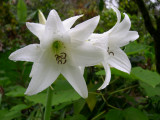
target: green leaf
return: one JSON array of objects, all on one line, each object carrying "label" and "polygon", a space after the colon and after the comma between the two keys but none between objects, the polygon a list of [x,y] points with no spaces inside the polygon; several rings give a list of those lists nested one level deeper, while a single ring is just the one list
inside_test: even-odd
[{"label": "green leaf", "polygon": [[128,55],[132,55],[143,51],[146,50],[147,46],[142,44],[134,43],[136,42],[132,42],[126,46],[124,51],[126,51],[124,52]]},{"label": "green leaf", "polygon": [[82,97],[81,99],[77,100],[74,104],[74,112],[75,114],[79,114],[83,108],[86,102]]},{"label": "green leaf", "polygon": [[160,83],[160,75],[158,73],[147,70],[145,70],[140,67],[136,67],[132,69],[131,74],[139,80],[145,83],[146,83],[151,86],[154,87]]},{"label": "green leaf", "polygon": [[[110,68],[111,70],[111,72],[113,75],[120,76],[124,78],[130,78],[131,77],[130,74],[128,74],[119,70],[118,70],[114,68]],[[101,70],[97,72],[96,71],[96,75],[105,75],[105,70]]]},{"label": "green leaf", "polygon": [[24,109],[28,108],[28,106],[24,104],[19,104],[15,106],[10,109],[10,111],[20,111]]},{"label": "green leaf", "polygon": [[160,95],[160,86],[157,86],[154,88],[151,86],[143,82],[140,82],[140,85],[143,89],[144,87],[144,90],[147,96],[151,97],[156,95]]},{"label": "green leaf", "polygon": [[113,109],[109,110],[109,111],[105,116],[105,120],[124,120],[123,117],[123,111],[114,109]]},{"label": "green leaf", "polygon": [[27,15],[27,11],[26,2],[25,4],[24,0],[18,0],[17,9],[17,13],[19,22],[26,22]]},{"label": "green leaf", "polygon": [[99,11],[101,11],[105,8],[104,7],[105,4],[103,0],[99,0]]},{"label": "green leaf", "polygon": [[6,96],[15,97],[23,97],[24,95],[24,93],[26,89],[24,87],[20,86],[14,86],[12,90],[10,90],[7,94],[6,92]]},{"label": "green leaf", "polygon": [[[57,105],[61,103],[68,102],[80,99],[81,98],[78,94],[71,86],[64,78],[60,78],[56,80],[53,84],[54,84],[53,97],[52,105]],[[44,106],[46,102],[46,92],[41,92],[43,93],[40,93],[36,95],[30,96],[26,96],[25,98],[35,103],[42,103]]]},{"label": "green leaf", "polygon": [[88,119],[84,116],[80,114],[77,115],[69,116],[68,115],[66,119],[63,120],[86,120]]},{"label": "green leaf", "polygon": [[0,110],[0,118],[4,118],[5,116],[8,112],[8,110],[6,109],[2,110]]},{"label": "green leaf", "polygon": [[126,109],[122,112],[125,114],[123,114],[125,118],[125,120],[148,120],[147,116],[142,112],[138,109],[131,107]]}]

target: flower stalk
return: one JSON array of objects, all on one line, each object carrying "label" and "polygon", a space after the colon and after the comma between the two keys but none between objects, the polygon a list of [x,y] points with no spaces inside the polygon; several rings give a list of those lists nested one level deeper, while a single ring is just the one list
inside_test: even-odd
[{"label": "flower stalk", "polygon": [[47,94],[46,104],[44,116],[44,120],[50,120],[51,111],[52,107],[52,98],[53,94],[52,91],[50,87],[48,87]]}]

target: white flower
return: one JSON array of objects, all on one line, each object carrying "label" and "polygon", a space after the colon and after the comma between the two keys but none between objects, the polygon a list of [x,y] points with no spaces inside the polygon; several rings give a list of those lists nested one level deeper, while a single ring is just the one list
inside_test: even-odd
[{"label": "white flower", "polygon": [[27,61],[34,62],[30,75],[32,78],[30,83],[25,94],[32,95],[40,92],[50,86],[57,78],[61,73],[77,92],[84,98],[88,97],[88,92],[86,84],[83,75],[79,66],[89,66],[94,65],[102,61],[103,57],[102,53],[100,49],[87,42],[86,41],[93,32],[97,25],[99,21],[99,16],[95,17],[75,26],[74,28],[70,29],[76,20],[82,16],[77,16],[69,18],[62,22],[55,10],[52,10],[49,15],[45,22],[45,17],[39,21],[43,24],[33,23],[25,23],[30,31],[39,38],[41,44],[32,44],[18,50],[12,53],[8,58],[15,61]]},{"label": "white flower", "polygon": [[130,20],[127,14],[124,13],[125,16],[121,23],[120,21],[121,19],[121,15],[118,9],[114,7],[111,8],[116,12],[116,14],[118,19],[117,22],[113,28],[112,28],[108,31],[102,34],[92,34],[89,39],[94,45],[98,47],[103,48],[105,59],[102,63],[105,69],[106,73],[106,77],[104,82],[100,88],[98,90],[103,89],[109,84],[111,77],[110,66],[120,70],[127,73],[130,73],[131,68],[131,64],[126,54],[119,48],[126,45],[131,41],[132,41],[136,40],[139,36],[137,32],[135,31],[129,31],[131,24]]}]

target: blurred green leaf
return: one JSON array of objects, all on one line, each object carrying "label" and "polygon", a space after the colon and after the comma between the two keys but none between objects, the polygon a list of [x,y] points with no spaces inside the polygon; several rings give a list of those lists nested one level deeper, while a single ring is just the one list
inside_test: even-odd
[{"label": "blurred green leaf", "polygon": [[24,95],[25,90],[26,90],[24,87],[20,86],[14,86],[12,90],[7,93],[6,92],[6,96],[15,97],[23,97]]},{"label": "blurred green leaf", "polygon": [[63,120],[86,120],[88,119],[84,116],[80,114],[77,115],[69,116],[68,115],[66,119]]},{"label": "blurred green leaf", "polygon": [[99,0],[99,11],[102,11],[104,8],[105,4],[103,0]]},{"label": "blurred green leaf", "polygon": [[8,112],[8,110],[6,109],[2,110],[0,110],[0,117],[1,119],[5,117],[5,116]]},{"label": "blurred green leaf", "polygon": [[[88,97],[86,100],[87,103],[90,110],[90,111],[94,111],[93,110],[96,104],[97,100],[96,95],[94,94],[90,94],[89,92]],[[89,90],[94,88],[95,85],[91,82],[90,82],[88,86],[88,88]]]},{"label": "blurred green leaf", "polygon": [[124,120],[123,117],[123,111],[114,109],[110,109],[112,110],[108,110],[110,111],[106,113],[108,114],[105,115],[105,120]]},{"label": "blurred green leaf", "polygon": [[28,108],[28,106],[24,104],[19,104],[15,106],[10,109],[10,111],[20,111],[24,109]]},{"label": "blurred green leaf", "polygon": [[151,97],[156,95],[160,95],[160,86],[153,87],[143,82],[140,82],[140,85],[143,89],[144,87],[144,90],[147,96]]},{"label": "blurred green leaf", "polygon": [[129,108],[128,108],[123,111],[125,119],[126,120],[148,120],[147,116],[142,112],[138,109],[131,107]]},{"label": "blurred green leaf", "polygon": [[86,102],[82,97],[81,99],[77,100],[74,104],[74,112],[75,114],[79,114],[83,108]]},{"label": "blurred green leaf", "polygon": [[145,83],[146,83],[151,86],[154,87],[160,83],[160,75],[158,73],[147,70],[145,70],[140,67],[134,67],[136,68],[132,68],[131,74],[134,76],[139,80],[144,82]]},{"label": "blurred green leaf", "polygon": [[25,0],[18,0],[17,9],[17,13],[19,22],[26,22],[27,14],[27,7],[25,2],[23,1]]},{"label": "blurred green leaf", "polygon": [[132,42],[126,46],[124,51],[126,51],[124,52],[128,55],[132,55],[143,51],[146,50],[147,46],[145,45],[133,42]]},{"label": "blurred green leaf", "polygon": [[[120,76],[124,78],[131,78],[130,74],[128,74],[119,70],[118,70],[114,68],[110,68],[111,70],[111,74],[118,76]],[[97,72],[96,71],[96,75],[105,75],[105,70],[101,70]]]}]

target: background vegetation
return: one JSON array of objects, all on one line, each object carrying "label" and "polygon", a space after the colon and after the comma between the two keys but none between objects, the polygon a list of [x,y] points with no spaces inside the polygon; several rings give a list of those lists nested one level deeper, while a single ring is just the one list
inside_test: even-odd
[{"label": "background vegetation", "polygon": [[[160,0],[153,3],[148,0],[119,0],[119,10],[128,14],[132,22],[131,30],[139,31],[138,32],[140,36],[139,39],[123,48],[126,53],[129,57],[132,64],[132,70],[130,75],[127,74],[112,68],[112,78],[108,87],[100,92],[96,90],[103,82],[105,75],[104,69],[98,66],[86,68],[84,76],[88,86],[89,96],[87,99],[83,99],[76,93],[63,76],[59,76],[58,80],[51,86],[54,88],[54,95],[53,95],[51,119],[58,120],[160,120],[160,76],[158,72],[160,73],[160,36],[160,22],[158,5],[160,5]],[[9,60],[8,57],[10,53],[20,48],[32,43],[39,43],[39,40],[26,28],[25,21],[38,22],[38,17],[37,12],[39,8],[42,11],[46,17],[51,9],[56,9],[63,20],[74,15],[84,14],[84,16],[77,21],[76,24],[99,14],[100,14],[101,18],[100,22],[95,32],[101,33],[110,29],[117,22],[116,14],[112,10],[106,9],[103,0],[39,0],[41,1],[33,0],[1,0],[0,3],[0,78],[0,119],[5,120],[43,120],[46,91],[45,91],[33,96],[25,96],[24,93],[30,81],[29,74],[33,63],[25,62],[14,62]]]}]

